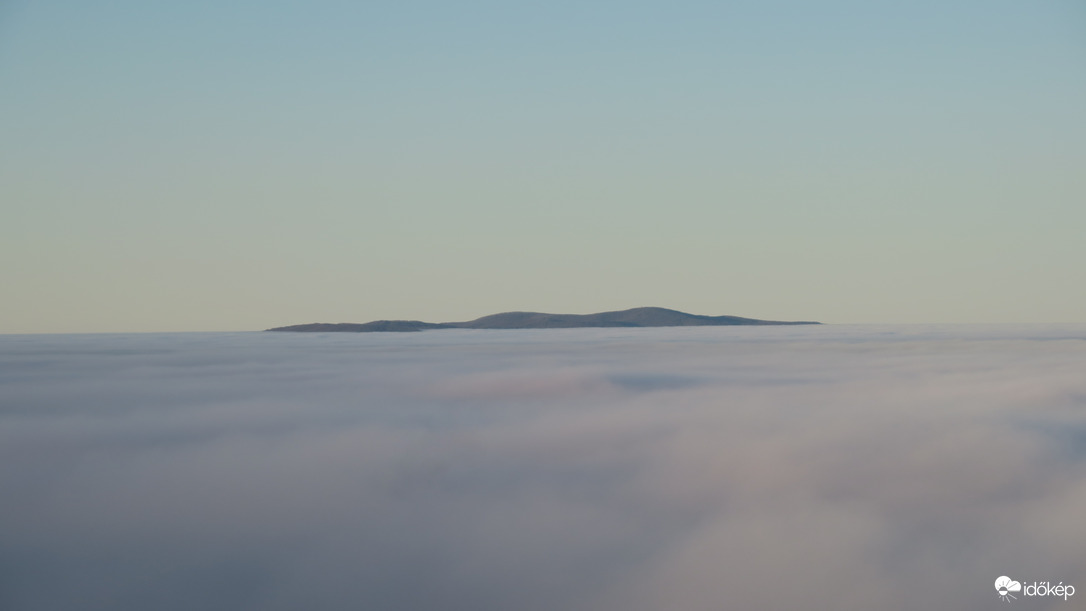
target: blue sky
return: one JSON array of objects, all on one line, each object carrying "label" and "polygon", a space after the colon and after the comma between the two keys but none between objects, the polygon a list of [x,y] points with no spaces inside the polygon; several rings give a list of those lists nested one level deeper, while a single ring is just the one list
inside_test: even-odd
[{"label": "blue sky", "polygon": [[0,332],[203,330],[251,329],[302,322],[408,318],[458,320],[511,309],[577,313],[657,304],[702,313],[849,322],[1086,322],[1082,228],[1086,222],[1086,7],[1073,1],[779,2],[231,2],[141,3],[17,2],[0,11],[0,281],[6,287]]}]

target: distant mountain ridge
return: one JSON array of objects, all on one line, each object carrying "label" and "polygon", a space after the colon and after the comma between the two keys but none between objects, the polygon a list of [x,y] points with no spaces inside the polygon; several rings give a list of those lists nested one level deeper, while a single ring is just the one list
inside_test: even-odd
[{"label": "distant mountain ridge", "polygon": [[781,325],[799,325],[822,324],[814,321],[773,321],[731,316],[710,316],[690,314],[675,310],[657,307],[642,307],[625,310],[582,315],[572,314],[556,314],[529,312],[508,312],[491,315],[465,322],[432,323],[404,320],[382,320],[365,323],[310,323],[273,328],[266,331],[287,332],[412,332],[433,329],[461,328],[466,329],[534,329],[557,328],[614,327],[726,326]]}]

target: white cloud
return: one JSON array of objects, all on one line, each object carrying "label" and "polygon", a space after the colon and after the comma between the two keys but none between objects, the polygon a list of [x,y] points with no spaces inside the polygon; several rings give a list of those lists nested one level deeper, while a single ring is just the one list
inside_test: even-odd
[{"label": "white cloud", "polygon": [[1086,538],[1079,527],[1086,471],[1086,382],[1080,374],[1086,351],[1084,327],[897,327],[529,331],[436,331],[416,334],[336,335],[219,334],[110,336],[8,336],[0,346],[0,595],[4,608],[161,609],[426,608],[623,610],[753,608],[856,609],[990,609],[996,576],[1047,578],[1086,586]]}]

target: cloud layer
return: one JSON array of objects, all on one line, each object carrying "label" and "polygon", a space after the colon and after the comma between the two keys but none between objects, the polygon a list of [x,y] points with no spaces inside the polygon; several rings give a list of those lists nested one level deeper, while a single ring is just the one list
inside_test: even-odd
[{"label": "cloud layer", "polygon": [[[1086,375],[1086,327],[1080,326],[894,326],[506,331],[435,331],[418,334],[205,334],[0,337],[0,607],[6,609],[490,609],[603,611],[757,609],[989,609],[998,602],[993,579],[1064,581],[1086,589]],[[1019,600],[1022,608],[1043,608],[1036,600]]]}]

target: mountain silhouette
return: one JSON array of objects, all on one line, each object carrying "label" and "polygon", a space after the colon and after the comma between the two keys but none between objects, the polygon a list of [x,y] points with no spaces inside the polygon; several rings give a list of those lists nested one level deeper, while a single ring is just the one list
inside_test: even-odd
[{"label": "mountain silhouette", "polygon": [[365,323],[311,323],[273,328],[266,331],[289,332],[410,332],[434,329],[462,328],[467,329],[536,329],[559,328],[615,327],[729,326],[776,325],[804,325],[821,323],[810,321],[773,321],[731,316],[713,316],[697,315],[659,307],[642,307],[625,310],[582,315],[527,312],[508,312],[490,315],[466,322],[432,323],[404,320],[382,320]]}]

